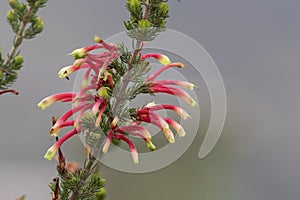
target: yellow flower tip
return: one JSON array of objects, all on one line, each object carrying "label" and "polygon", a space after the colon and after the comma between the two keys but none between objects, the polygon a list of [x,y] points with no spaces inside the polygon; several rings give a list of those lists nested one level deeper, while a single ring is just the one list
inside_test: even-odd
[{"label": "yellow flower tip", "polygon": [[65,67],[61,69],[58,73],[58,77],[61,78],[67,78],[65,77],[69,76],[70,72],[69,73],[68,67]]},{"label": "yellow flower tip", "polygon": [[177,67],[182,68],[184,67],[184,64],[179,62],[175,62],[177,63],[172,63],[172,65]]},{"label": "yellow flower tip", "polygon": [[180,127],[178,131],[179,138],[180,137],[184,137],[186,134],[185,130],[181,127]]},{"label": "yellow flower tip", "polygon": [[37,104],[37,107],[39,107],[43,110],[44,110],[52,104],[52,102],[47,99],[43,99],[42,101]]},{"label": "yellow flower tip", "polygon": [[152,151],[156,150],[156,146],[150,141],[148,141],[147,144],[148,149]]},{"label": "yellow flower tip", "polygon": [[71,55],[75,58],[73,59],[85,58],[86,57],[86,53],[84,49],[85,48],[78,48],[80,49],[76,49],[69,54],[67,55]]},{"label": "yellow flower tip", "polygon": [[198,107],[198,105],[194,99],[190,98],[186,101],[193,107]]},{"label": "yellow flower tip", "polygon": [[163,131],[167,139],[170,143],[175,143],[175,140],[174,135],[170,129],[169,128],[167,129],[163,129]]},{"label": "yellow flower tip", "polygon": [[138,154],[135,150],[134,152],[131,152],[132,156],[132,157],[134,164],[138,164],[139,162],[138,158]]},{"label": "yellow flower tip", "polygon": [[58,148],[55,148],[55,146],[51,146],[53,147],[50,147],[46,153],[45,152],[44,158],[50,161],[53,159],[56,154]]},{"label": "yellow flower tip", "polygon": [[166,65],[170,64],[171,63],[170,59],[166,56],[165,55],[161,55],[161,56],[158,60],[161,64]]},{"label": "yellow flower tip", "polygon": [[14,3],[14,0],[9,0],[9,3]]},{"label": "yellow flower tip", "polygon": [[196,86],[192,83],[188,83],[187,88],[190,90],[194,90],[192,89],[197,88],[197,86]]},{"label": "yellow flower tip", "polygon": [[156,106],[156,105],[155,101],[149,103],[144,107],[149,107]]},{"label": "yellow flower tip", "polygon": [[102,151],[105,155],[108,151],[109,147],[110,146],[105,144],[102,149]]},{"label": "yellow flower tip", "polygon": [[113,120],[111,124],[113,126],[117,126],[119,120],[120,119],[116,116]]},{"label": "yellow flower tip", "polygon": [[175,141],[174,137],[169,137],[171,138],[167,138],[170,144],[171,143],[175,143]]},{"label": "yellow flower tip", "polygon": [[60,129],[58,127],[54,126],[50,129],[49,133],[50,131],[50,136],[58,137],[59,131]]},{"label": "yellow flower tip", "polygon": [[94,36],[94,41],[98,43],[101,43],[103,40],[98,36]]}]

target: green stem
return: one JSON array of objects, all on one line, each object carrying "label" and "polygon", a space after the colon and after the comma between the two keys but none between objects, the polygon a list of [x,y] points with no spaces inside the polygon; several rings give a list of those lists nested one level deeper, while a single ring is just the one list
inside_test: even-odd
[{"label": "green stem", "polygon": [[15,38],[15,40],[13,46],[6,59],[2,67],[3,67],[3,69],[7,68],[8,65],[11,61],[15,55],[17,51],[19,46],[21,45],[23,38],[23,34],[25,30],[27,24],[28,24],[33,7],[31,6],[30,6],[20,25],[19,30],[16,35]]},{"label": "green stem", "polygon": [[[116,102],[114,107],[112,111],[112,114],[115,115],[121,104],[122,100],[122,97],[125,90],[126,92],[126,89],[130,81],[129,77],[130,77],[131,72],[134,67],[134,61],[135,61],[138,54],[142,49],[141,50],[141,45],[143,41],[137,41],[136,44],[136,46],[131,60],[128,65],[128,70],[124,76],[122,83],[122,86],[118,92],[116,96]],[[145,2],[144,0],[145,10],[143,18],[146,20],[148,20],[150,12],[150,7],[149,0],[146,0]]]},{"label": "green stem", "polygon": [[73,192],[71,198],[70,196],[70,200],[74,200],[78,199],[79,194],[80,196],[79,190],[85,183],[86,180],[89,176],[90,172],[93,168],[94,164],[96,160],[96,157],[91,155],[90,156],[88,160],[88,162],[85,168],[84,169],[83,175],[82,176],[80,182],[77,187],[73,189]]},{"label": "green stem", "polygon": [[[134,60],[135,62],[138,55],[138,54],[141,50],[141,45],[143,41],[137,41],[136,43],[136,47],[133,53],[131,60],[128,65],[128,71],[126,72],[122,81],[122,86],[120,90],[118,92],[116,96],[116,102],[114,107],[112,111],[112,115],[114,115],[110,118],[113,119],[116,112],[118,110],[122,100],[121,96],[126,89],[130,81],[129,77],[133,68],[134,68]],[[96,161],[96,157],[90,154],[87,165],[86,166],[84,170],[83,176],[82,176],[79,184],[78,187],[73,189],[73,192],[71,198],[70,196],[70,200],[76,200],[80,194],[79,193],[79,188],[83,186],[91,171]],[[146,7],[144,15],[144,19],[148,19],[150,11],[150,6],[149,4],[145,4]],[[108,123],[111,121],[109,120],[106,122]],[[100,148],[100,145],[98,145],[98,148]],[[99,149],[95,150],[98,151]]]}]

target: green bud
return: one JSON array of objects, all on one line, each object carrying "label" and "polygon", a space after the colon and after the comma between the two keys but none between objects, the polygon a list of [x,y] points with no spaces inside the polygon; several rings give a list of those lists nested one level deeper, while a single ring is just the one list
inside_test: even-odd
[{"label": "green bud", "polygon": [[138,28],[150,28],[151,26],[151,24],[149,20],[143,20],[145,19],[141,20],[138,22]]},{"label": "green bud", "polygon": [[140,0],[127,0],[127,5],[131,5],[129,6],[133,9],[135,9],[140,7]]},{"label": "green bud", "polygon": [[166,15],[169,11],[169,7],[167,3],[161,3],[159,6],[159,10],[158,8],[159,12],[160,13],[164,15]]},{"label": "green bud", "polygon": [[12,22],[17,20],[17,17],[14,10],[11,10],[7,11],[6,17],[9,22]]},{"label": "green bud", "polygon": [[14,64],[18,66],[23,64],[23,57],[21,55],[17,55],[14,59],[14,61],[13,59]]},{"label": "green bud", "polygon": [[22,3],[17,0],[9,0],[9,3],[11,7],[12,8],[18,12],[21,13],[25,11],[26,7],[26,5]]},{"label": "green bud", "polygon": [[42,32],[42,31],[44,27],[44,22],[40,17],[36,17],[34,21],[33,20],[33,25],[35,28],[35,32],[38,33]]},{"label": "green bud", "polygon": [[77,183],[78,181],[76,177],[74,175],[71,179],[71,180],[73,183]]},{"label": "green bud", "polygon": [[6,17],[9,24],[12,28],[15,33],[17,33],[19,29],[19,20],[17,15],[15,11],[14,10],[10,10],[9,12],[8,10]]},{"label": "green bud", "polygon": [[102,188],[98,191],[100,192],[97,192],[94,198],[94,200],[101,200],[105,199],[106,195],[106,189],[104,188]]}]

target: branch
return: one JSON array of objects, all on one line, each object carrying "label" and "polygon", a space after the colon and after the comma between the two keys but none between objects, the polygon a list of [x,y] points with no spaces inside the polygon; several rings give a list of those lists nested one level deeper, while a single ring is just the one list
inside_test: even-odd
[{"label": "branch", "polygon": [[12,93],[16,95],[20,94],[19,93],[18,91],[11,89],[7,89],[9,90],[4,90],[0,91],[0,95],[4,94],[5,93]]}]

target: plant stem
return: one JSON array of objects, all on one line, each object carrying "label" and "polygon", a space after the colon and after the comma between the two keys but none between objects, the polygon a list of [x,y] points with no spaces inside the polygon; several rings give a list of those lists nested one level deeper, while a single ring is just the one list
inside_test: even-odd
[{"label": "plant stem", "polygon": [[[112,111],[112,115],[111,120],[112,118],[113,120],[117,110],[118,110],[122,100],[121,96],[126,89],[130,81],[129,77],[133,68],[138,54],[142,49],[141,45],[143,41],[138,41],[136,42],[136,46],[131,59],[128,65],[128,71],[126,72],[122,81],[122,86],[120,90],[118,92],[116,96],[116,102],[114,107]],[[88,177],[89,174],[93,167],[96,160],[96,157],[91,154],[89,156],[88,162],[85,168],[84,167],[84,172],[82,176],[79,184],[77,188],[74,188],[72,195],[69,200],[75,200],[77,199],[79,194],[78,189],[79,188],[83,186],[85,181]],[[149,17],[150,9],[150,5],[147,0],[147,4],[145,4],[146,8],[145,7],[144,19],[148,19]],[[111,119],[108,119],[107,124],[109,124],[110,120]],[[99,144],[97,148],[101,148]],[[100,149],[96,149],[97,152]]]},{"label": "plant stem", "polygon": [[129,77],[134,66],[134,63],[133,63],[136,59],[136,57],[141,50],[140,48],[141,42],[142,41],[137,41],[136,45],[136,49],[135,49],[131,60],[128,67],[128,71],[126,73],[123,78],[122,85],[116,96],[116,101],[113,109],[112,112],[113,115],[116,115],[117,110],[118,110],[120,105],[122,101],[123,92],[125,91],[130,81]]},{"label": "plant stem", "polygon": [[0,95],[4,94],[5,93],[15,93],[13,94],[17,95],[20,93],[18,91],[11,89],[7,89],[9,90],[4,90],[0,91]]},{"label": "plant stem", "polygon": [[96,157],[92,155],[91,154],[88,160],[88,162],[85,168],[84,167],[84,171],[79,184],[78,184],[77,188],[74,188],[73,190],[72,197],[71,195],[70,200],[76,200],[78,196],[80,193],[78,192],[80,187],[82,187],[83,186],[85,181],[89,176],[90,172],[92,169],[94,165],[95,160],[96,162]]},{"label": "plant stem", "polygon": [[6,59],[2,67],[5,69],[11,61],[15,55],[19,46],[21,45],[23,38],[23,34],[25,30],[27,24],[28,24],[32,10],[33,9],[32,6],[30,6],[26,14],[23,18],[18,31],[16,35],[15,40],[13,46]]}]

